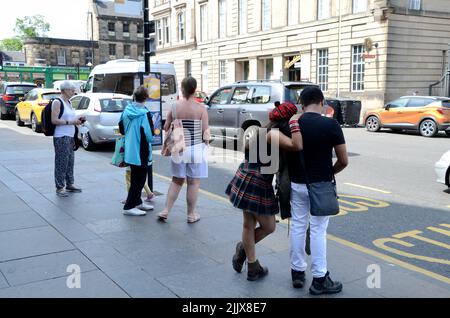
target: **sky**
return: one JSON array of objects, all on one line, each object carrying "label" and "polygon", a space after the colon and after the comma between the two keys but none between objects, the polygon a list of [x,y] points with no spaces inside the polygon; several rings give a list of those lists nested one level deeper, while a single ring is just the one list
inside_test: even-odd
[{"label": "sky", "polygon": [[16,18],[21,18],[25,16],[31,16],[40,14],[44,16],[46,22],[50,23],[50,30],[47,34],[49,37],[71,39],[76,39],[85,40],[89,39],[87,31],[87,24],[88,0],[10,0],[4,5],[0,11],[0,39],[14,37],[15,33],[14,30]]}]

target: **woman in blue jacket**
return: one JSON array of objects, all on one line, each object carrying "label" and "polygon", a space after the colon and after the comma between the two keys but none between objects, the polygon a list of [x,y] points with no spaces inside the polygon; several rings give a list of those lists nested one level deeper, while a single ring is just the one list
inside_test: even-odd
[{"label": "woman in blue jacket", "polygon": [[131,182],[123,213],[126,215],[145,215],[147,210],[153,210],[153,206],[142,202],[141,194],[147,178],[147,174],[152,164],[152,120],[150,112],[145,107],[145,102],[149,96],[147,89],[143,86],[140,86],[133,92],[134,102],[128,105],[122,114],[119,124],[121,134],[125,136],[125,162],[131,167]]}]

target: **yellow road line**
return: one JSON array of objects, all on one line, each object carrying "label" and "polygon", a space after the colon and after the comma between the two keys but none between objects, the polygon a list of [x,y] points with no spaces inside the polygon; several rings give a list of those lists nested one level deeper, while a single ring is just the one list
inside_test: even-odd
[{"label": "yellow road line", "polygon": [[[394,258],[392,257],[351,242],[345,240],[329,234],[326,236],[331,240],[351,248],[372,256],[376,257],[385,261],[399,266],[409,270],[417,272],[440,281],[445,283],[450,284],[450,279],[446,277],[411,264]],[[225,198],[220,196],[204,190],[200,190],[200,192],[214,199],[224,202],[229,203],[229,201]],[[154,175],[161,179],[168,181],[172,180],[171,178],[158,174],[154,173]],[[282,223],[286,223],[288,220],[281,221]]]},{"label": "yellow road line", "polygon": [[328,234],[328,238],[331,240],[346,246],[357,250],[364,253],[381,259],[387,262],[400,266],[409,270],[417,272],[445,283],[450,284],[450,278],[446,277],[411,264],[397,259],[387,255],[378,252],[362,246]]},{"label": "yellow road line", "polygon": [[360,188],[374,191],[383,193],[387,194],[391,194],[391,192],[389,191],[387,191],[371,187],[364,186],[351,183],[345,183],[343,184],[347,185]]}]

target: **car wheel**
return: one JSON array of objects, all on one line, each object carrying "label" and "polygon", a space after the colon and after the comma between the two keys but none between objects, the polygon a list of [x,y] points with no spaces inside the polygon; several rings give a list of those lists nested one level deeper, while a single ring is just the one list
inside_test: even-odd
[{"label": "car wheel", "polygon": [[438,133],[438,129],[436,123],[431,119],[425,119],[420,123],[419,130],[420,134],[425,137],[433,137]]},{"label": "car wheel", "polygon": [[371,116],[367,118],[366,123],[366,129],[371,132],[376,132],[380,130],[380,128],[381,128],[379,119],[375,116]]},{"label": "car wheel", "polygon": [[15,117],[17,126],[24,126],[24,122],[22,120],[21,122],[20,116],[18,110],[16,110],[15,113]]},{"label": "car wheel", "polygon": [[81,135],[82,142],[82,145],[85,150],[89,151],[94,149],[95,145],[90,136],[88,132]]},{"label": "car wheel", "polygon": [[6,114],[0,113],[0,118],[1,120],[5,120],[8,119],[8,115]]},{"label": "car wheel", "polygon": [[42,131],[41,126],[38,122],[37,117],[34,112],[31,117],[31,128],[33,132],[40,133]]},{"label": "car wheel", "polygon": [[449,138],[450,136],[450,131],[445,131],[446,134]]}]

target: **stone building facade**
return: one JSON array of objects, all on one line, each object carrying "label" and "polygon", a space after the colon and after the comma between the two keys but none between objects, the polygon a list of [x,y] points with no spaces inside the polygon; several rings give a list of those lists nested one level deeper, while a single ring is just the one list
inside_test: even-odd
[{"label": "stone building facade", "polygon": [[92,61],[92,52],[94,52],[94,59],[98,54],[98,43],[89,41],[64,39],[39,37],[35,38],[29,38],[24,41],[24,48],[27,64],[31,66],[54,66],[87,67]]},{"label": "stone building facade", "polygon": [[153,0],[150,11],[156,21],[157,50],[156,61],[174,63],[179,79],[190,74],[198,79],[199,89],[211,93],[220,86],[240,80],[253,79],[300,80],[318,83],[327,95],[361,99],[364,110],[382,106],[386,101],[415,92],[427,95],[429,85],[440,79],[445,69],[445,62],[450,39],[450,7],[447,0],[214,0]]}]

